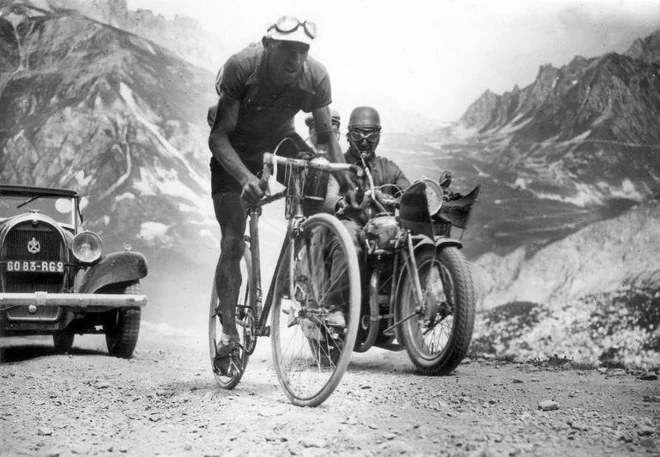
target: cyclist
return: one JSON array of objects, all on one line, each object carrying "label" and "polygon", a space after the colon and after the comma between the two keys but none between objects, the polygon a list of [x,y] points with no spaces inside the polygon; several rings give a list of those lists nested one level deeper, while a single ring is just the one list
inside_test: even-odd
[{"label": "cyclist", "polygon": [[[363,168],[369,168],[372,175],[376,192],[380,198],[398,197],[401,192],[410,186],[410,182],[400,168],[392,160],[376,155],[376,150],[380,140],[381,124],[379,113],[375,108],[367,106],[358,106],[352,112],[349,119],[347,138],[349,143],[349,148],[344,156],[347,163],[355,164]],[[362,250],[360,234],[370,215],[368,207],[355,208],[349,205],[351,199],[355,199],[354,195],[349,195],[342,193],[336,180],[331,177],[329,181],[324,207],[326,212],[333,214],[344,208],[342,221],[348,230],[356,248],[361,269],[363,265]],[[337,273],[345,270],[341,262],[333,262],[330,282],[338,281]],[[344,310],[334,310],[332,318],[335,325],[345,325]],[[368,178],[365,173],[361,179],[355,178],[355,185],[363,191],[369,189]],[[337,301],[345,303],[343,299]]]},{"label": "cyclist", "polygon": [[[311,113],[305,117],[305,123],[308,128],[309,133],[309,137],[308,141],[314,149],[318,149],[318,144],[316,130],[316,126],[313,115]],[[341,118],[339,113],[335,110],[331,108],[331,120],[333,133],[338,142],[341,135],[340,129],[341,123]]]},{"label": "cyclist", "polygon": [[[218,344],[215,368],[221,375],[231,375],[239,359],[238,334],[235,323],[235,307],[242,278],[239,267],[244,248],[244,240],[246,203],[253,204],[264,195],[259,176],[262,166],[263,152],[276,150],[279,155],[294,157],[301,151],[311,151],[294,129],[294,115],[300,111],[311,112],[317,127],[318,142],[328,150],[329,161],[344,162],[340,147],[332,132],[330,107],[331,99],[331,87],[328,73],[323,65],[307,54],[317,33],[316,24],[283,15],[269,28],[260,43],[251,45],[230,57],[221,69],[216,80],[216,87],[219,97],[217,105],[209,109],[211,163],[212,195],[216,217],[221,228],[221,250],[215,274],[215,281],[223,323],[223,333]],[[344,190],[351,186],[348,176],[338,176]]]}]

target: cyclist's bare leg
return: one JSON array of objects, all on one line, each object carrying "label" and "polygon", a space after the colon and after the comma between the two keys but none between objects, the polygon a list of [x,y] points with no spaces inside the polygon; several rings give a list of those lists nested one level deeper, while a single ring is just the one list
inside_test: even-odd
[{"label": "cyclist's bare leg", "polygon": [[245,216],[245,208],[239,193],[231,192],[217,194],[213,196],[215,213],[221,229],[221,251],[215,273],[215,279],[216,289],[219,301],[219,310],[222,316],[223,326],[223,340],[226,344],[228,339],[238,339],[238,334],[235,322],[235,307],[237,303],[241,282],[240,263],[244,250],[244,235],[246,223]]}]

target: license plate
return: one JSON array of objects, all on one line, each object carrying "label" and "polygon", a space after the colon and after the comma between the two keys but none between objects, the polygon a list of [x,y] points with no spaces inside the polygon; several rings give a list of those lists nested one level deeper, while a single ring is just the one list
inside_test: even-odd
[{"label": "license plate", "polygon": [[6,270],[9,272],[24,272],[45,273],[43,272],[52,273],[64,273],[64,262],[60,261],[6,261]]}]

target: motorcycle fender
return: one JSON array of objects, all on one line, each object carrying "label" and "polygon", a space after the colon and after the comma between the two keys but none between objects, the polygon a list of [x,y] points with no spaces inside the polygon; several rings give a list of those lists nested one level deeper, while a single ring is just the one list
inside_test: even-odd
[{"label": "motorcycle fender", "polygon": [[456,247],[460,249],[462,249],[463,246],[461,242],[457,240],[450,238],[437,238],[434,243],[437,250],[439,251],[445,248],[445,247],[449,247],[451,246]]},{"label": "motorcycle fender", "polygon": [[147,267],[146,258],[143,254],[136,252],[116,252],[108,255],[102,259],[88,270],[84,275],[81,281],[79,291],[81,293],[94,293],[103,287],[112,284],[131,281],[136,281],[147,276]]},{"label": "motorcycle fender", "polygon": [[439,237],[434,240],[428,237],[424,236],[414,244],[414,250],[417,251],[422,248],[427,247],[434,247],[439,250],[443,249],[446,247],[453,246],[461,249],[463,245],[460,241],[451,238]]}]

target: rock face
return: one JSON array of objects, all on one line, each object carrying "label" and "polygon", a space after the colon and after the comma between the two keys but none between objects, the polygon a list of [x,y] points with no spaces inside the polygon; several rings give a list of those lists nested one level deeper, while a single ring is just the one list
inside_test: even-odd
[{"label": "rock face", "polygon": [[[215,227],[208,186],[209,181],[206,110],[215,99],[213,74],[178,58],[174,53],[145,39],[80,15],[58,10],[48,11],[31,7],[11,5],[0,9],[0,104],[3,108],[0,117],[0,182],[74,188],[90,201],[85,209],[86,227],[100,232],[109,251],[120,249],[124,240],[148,254],[151,266],[150,279],[162,281],[155,290],[145,289],[157,303],[160,293],[174,297],[191,294],[186,287],[197,288],[198,279],[186,284],[185,276],[201,269],[212,274],[218,242],[210,230]],[[200,249],[213,250],[213,257],[205,258]],[[157,306],[146,313],[160,311]],[[182,282],[171,281],[171,275]]]},{"label": "rock face", "polygon": [[507,255],[502,256],[491,253],[481,256],[475,263],[481,297],[479,305],[481,309],[491,309],[496,306],[513,302],[527,301],[551,305],[560,304],[575,298],[614,292],[624,287],[645,288],[660,288],[660,204],[655,201],[637,206],[615,218],[592,224],[575,233],[545,247],[531,255],[522,247]]},{"label": "rock face", "polygon": [[102,23],[127,31],[156,43],[168,49],[176,54],[182,59],[216,73],[228,56],[219,38],[216,34],[205,31],[197,20],[188,17],[177,15],[171,20],[149,10],[142,9],[129,11],[126,0],[3,0],[0,4],[22,4],[50,12],[61,11],[67,14],[80,14]]},{"label": "rock face", "polygon": [[461,125],[475,130],[483,143],[499,144],[492,157],[504,166],[516,168],[523,174],[528,172],[534,179],[531,188],[554,192],[559,197],[583,204],[601,204],[607,199],[624,198],[639,201],[657,190],[660,173],[660,157],[657,153],[660,136],[660,79],[655,61],[658,36],[653,35],[643,40],[638,40],[625,55],[610,53],[598,58],[587,59],[578,57],[564,67],[542,66],[535,81],[527,87],[498,95],[487,92],[469,108],[461,119]]}]

